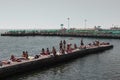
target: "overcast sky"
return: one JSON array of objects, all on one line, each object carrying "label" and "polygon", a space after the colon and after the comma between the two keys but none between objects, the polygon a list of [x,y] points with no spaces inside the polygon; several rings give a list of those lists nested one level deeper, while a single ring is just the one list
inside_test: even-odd
[{"label": "overcast sky", "polygon": [[68,17],[70,18],[69,22],[70,26],[70,28],[85,28],[85,18],[86,20],[86,28],[88,28],[101,25],[104,28],[109,28],[113,25],[112,24],[120,26],[120,0],[0,0],[0,29],[52,29],[57,28],[57,29],[61,28],[60,24],[64,24],[64,27],[68,28]]}]

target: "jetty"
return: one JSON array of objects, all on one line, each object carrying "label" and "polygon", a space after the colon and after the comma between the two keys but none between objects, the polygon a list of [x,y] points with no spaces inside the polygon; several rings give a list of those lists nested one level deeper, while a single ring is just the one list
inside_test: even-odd
[{"label": "jetty", "polygon": [[56,56],[50,55],[45,55],[41,56],[38,58],[32,58],[28,60],[24,60],[20,62],[12,62],[9,64],[1,65],[0,68],[0,78],[3,78],[8,77],[12,75],[16,75],[18,73],[24,74],[24,72],[32,71],[37,69],[41,69],[45,67],[47,67],[47,68],[54,65],[70,61],[77,58],[85,56],[91,54],[96,54],[103,51],[108,50],[114,47],[112,46],[114,45],[109,44],[105,45],[107,44],[103,45],[95,46],[90,47],[78,48],[77,48],[73,50],[71,51],[73,52],[69,52],[64,54],[57,54]]},{"label": "jetty", "polygon": [[116,30],[104,29],[101,30],[91,29],[86,30],[82,29],[84,30],[80,29],[81,30],[77,29],[54,29],[52,30],[12,30],[1,34],[1,36],[16,36],[14,37],[23,36],[53,36],[68,37],[83,37],[98,38],[107,38],[116,39],[120,39],[120,30]]}]

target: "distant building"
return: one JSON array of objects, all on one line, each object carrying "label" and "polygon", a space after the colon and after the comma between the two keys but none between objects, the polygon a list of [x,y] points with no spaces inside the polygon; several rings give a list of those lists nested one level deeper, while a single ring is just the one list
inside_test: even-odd
[{"label": "distant building", "polygon": [[120,30],[120,27],[114,27],[116,26],[109,28],[112,30]]},{"label": "distant building", "polygon": [[102,30],[101,26],[95,26],[94,29],[97,30]]}]

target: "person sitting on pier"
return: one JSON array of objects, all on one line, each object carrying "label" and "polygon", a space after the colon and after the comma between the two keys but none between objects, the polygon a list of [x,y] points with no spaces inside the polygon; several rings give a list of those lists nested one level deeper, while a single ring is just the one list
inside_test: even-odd
[{"label": "person sitting on pier", "polygon": [[87,45],[92,46],[92,44],[90,43]]},{"label": "person sitting on pier", "polygon": [[110,43],[101,42],[100,45],[110,45]]},{"label": "person sitting on pier", "polygon": [[10,61],[11,59],[13,62],[17,60],[14,55],[11,55]]},{"label": "person sitting on pier", "polygon": [[88,47],[92,47],[94,46],[90,43],[89,42]]},{"label": "person sitting on pier", "polygon": [[0,66],[4,65],[3,64],[1,60],[0,62]]},{"label": "person sitting on pier", "polygon": [[46,55],[44,48],[42,48],[42,53],[41,51],[40,55]]},{"label": "person sitting on pier", "polygon": [[28,52],[26,50],[26,54],[25,58],[28,59],[29,59],[28,56]]},{"label": "person sitting on pier", "polygon": [[69,43],[68,45],[67,43],[67,53],[71,53],[72,52],[71,45],[73,45]]},{"label": "person sitting on pier", "polygon": [[93,40],[93,44],[91,45],[96,46],[96,44]]},{"label": "person sitting on pier", "polygon": [[49,47],[48,49],[47,47],[46,54],[46,55],[50,55]]},{"label": "person sitting on pier", "polygon": [[53,45],[52,52],[55,57],[56,55],[56,50],[54,46]]},{"label": "person sitting on pier", "polygon": [[99,46],[100,44],[100,43],[97,39],[95,42],[96,46]]},{"label": "person sitting on pier", "polygon": [[77,49],[77,45],[75,43],[74,45],[74,49]]},{"label": "person sitting on pier", "polygon": [[14,57],[16,56],[12,55],[11,54],[10,60],[14,62],[21,62],[21,60]]},{"label": "person sitting on pier", "polygon": [[40,56],[39,55],[35,55],[34,59],[38,59]]},{"label": "person sitting on pier", "polygon": [[106,45],[110,45],[109,41],[108,43],[107,41]]},{"label": "person sitting on pier", "polygon": [[23,57],[27,56],[25,55],[25,51],[23,51],[22,56]]},{"label": "person sitting on pier", "polygon": [[[29,59],[28,56],[28,52],[26,51],[27,52],[23,51],[22,57],[25,58],[22,60],[28,60]],[[22,59],[22,58],[21,57],[21,59]]]},{"label": "person sitting on pier", "polygon": [[101,42],[100,45],[105,45],[105,42]]},{"label": "person sitting on pier", "polygon": [[11,61],[9,60],[3,60],[1,61],[0,62],[0,66],[6,65],[11,63]]},{"label": "person sitting on pier", "polygon": [[61,54],[65,54],[65,50],[62,48],[60,51]]}]

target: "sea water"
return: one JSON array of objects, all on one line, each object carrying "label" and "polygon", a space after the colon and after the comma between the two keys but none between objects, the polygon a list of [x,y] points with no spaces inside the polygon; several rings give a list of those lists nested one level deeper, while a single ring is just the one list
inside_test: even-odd
[{"label": "sea water", "polygon": [[[24,73],[20,75],[16,75],[11,77],[8,77],[7,80],[119,80],[120,78],[120,39],[111,39],[87,38],[83,38],[83,40],[84,44],[88,44],[91,43],[96,40],[107,42],[109,42],[114,45],[114,48],[103,52],[90,55],[67,62],[53,67],[42,70],[41,69],[36,71],[31,71],[28,73]],[[42,48],[48,48],[51,50],[53,46],[58,50],[59,50],[59,42],[62,40],[66,40],[67,43],[72,43],[72,46],[75,42],[77,45],[78,46],[80,46],[80,43],[81,37],[76,37],[78,38],[72,37],[47,37],[40,36],[18,37],[0,36],[0,60],[8,60],[12,54],[13,54],[18,57],[22,55],[22,51],[28,51],[28,54],[31,56],[35,56],[36,54],[40,54]]]}]

